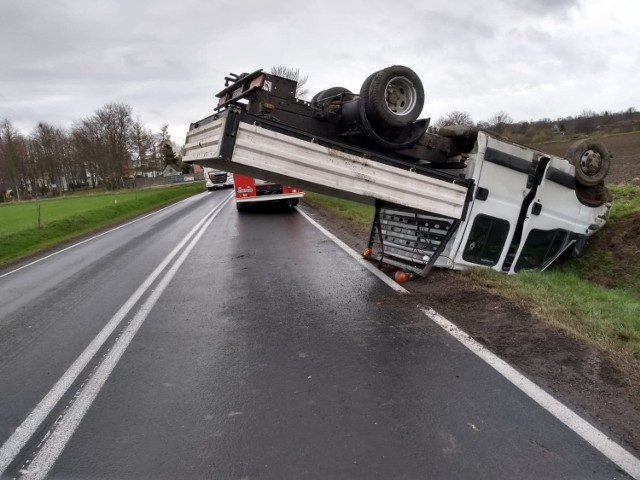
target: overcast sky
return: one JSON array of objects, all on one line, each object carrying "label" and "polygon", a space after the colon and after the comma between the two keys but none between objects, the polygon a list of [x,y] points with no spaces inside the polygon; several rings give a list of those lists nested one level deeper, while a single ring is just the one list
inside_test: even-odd
[{"label": "overcast sky", "polygon": [[216,103],[214,94],[222,89],[224,75],[283,65],[297,68],[308,76],[310,96],[323,89],[340,85],[358,93],[363,80],[372,72],[397,63],[415,69],[425,86],[426,99],[422,117],[435,120],[456,109],[468,112],[475,121],[486,120],[502,109],[516,121],[577,115],[585,109],[618,111],[633,107],[640,110],[640,2],[636,0],[524,0],[444,1],[366,0],[319,1],[111,0],[0,0],[0,119],[6,118],[27,135],[40,120],[67,128],[109,102],[129,103],[145,125],[156,131],[166,122],[175,142],[182,145],[188,124],[211,114]]}]

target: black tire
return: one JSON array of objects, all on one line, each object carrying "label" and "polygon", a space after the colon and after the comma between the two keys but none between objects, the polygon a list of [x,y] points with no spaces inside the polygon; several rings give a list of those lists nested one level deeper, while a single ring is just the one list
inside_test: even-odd
[{"label": "black tire", "polygon": [[599,207],[605,203],[612,201],[612,196],[608,189],[604,186],[604,182],[594,186],[586,186],[577,184],[575,189],[577,198],[583,205],[594,208]]},{"label": "black tire", "polygon": [[246,205],[242,203],[236,203],[236,208],[238,212],[245,212],[246,210]]},{"label": "black tire", "polygon": [[574,142],[567,152],[565,158],[569,160],[575,167],[575,178],[577,183],[589,187],[595,186],[603,182],[609,172],[611,155],[607,149],[601,142],[587,139]]},{"label": "black tire", "polygon": [[331,88],[318,92],[311,100],[311,105],[317,105],[330,101],[337,99],[337,96],[342,94],[353,95],[353,93],[347,89],[343,87],[331,87]]},{"label": "black tire", "polygon": [[442,127],[438,130],[437,134],[451,139],[453,143],[453,148],[449,151],[450,155],[455,155],[458,153],[469,153],[474,149],[477,139],[478,133],[478,129],[474,127],[466,125],[451,125]]},{"label": "black tire", "polygon": [[374,123],[392,127],[404,127],[414,122],[419,116],[424,105],[425,96],[422,82],[414,71],[404,66],[392,66],[374,73],[368,77],[363,84],[360,93],[360,99],[365,102],[365,110],[368,119]]},{"label": "black tire", "polygon": [[446,126],[440,127],[437,133],[438,135],[450,138],[469,137],[477,140],[478,131],[479,130],[475,127],[467,125],[448,125]]}]

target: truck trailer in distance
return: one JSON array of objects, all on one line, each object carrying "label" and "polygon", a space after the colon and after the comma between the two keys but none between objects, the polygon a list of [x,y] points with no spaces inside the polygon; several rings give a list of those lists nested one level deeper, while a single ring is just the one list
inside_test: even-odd
[{"label": "truck trailer in distance", "polygon": [[238,211],[243,211],[255,204],[267,202],[286,205],[292,208],[298,205],[299,199],[303,197],[304,193],[301,189],[241,175],[234,175],[234,183],[236,207]]}]

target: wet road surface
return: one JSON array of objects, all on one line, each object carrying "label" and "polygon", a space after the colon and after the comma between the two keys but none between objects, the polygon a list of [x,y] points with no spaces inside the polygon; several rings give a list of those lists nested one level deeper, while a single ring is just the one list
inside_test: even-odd
[{"label": "wet road surface", "polygon": [[[397,294],[351,258],[296,212],[278,210],[237,214],[232,201],[223,205],[228,190],[199,196],[0,279],[0,445],[0,462],[6,461],[5,477],[47,478],[400,479],[629,478],[626,474],[428,319],[417,307],[417,299]],[[82,353],[120,311],[122,320],[54,403],[49,400],[43,420],[20,445],[14,433]],[[137,300],[130,298],[146,280],[149,285]],[[165,270],[150,280],[156,267],[169,258]],[[192,239],[171,256],[176,246],[190,234]],[[211,211],[210,224],[193,229]]]}]

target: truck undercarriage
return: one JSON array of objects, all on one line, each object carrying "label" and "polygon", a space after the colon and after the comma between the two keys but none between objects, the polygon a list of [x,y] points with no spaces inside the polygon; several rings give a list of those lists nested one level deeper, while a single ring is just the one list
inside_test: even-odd
[{"label": "truck undercarriage", "polygon": [[586,140],[576,143],[563,159],[506,141],[497,135],[465,126],[443,127],[436,133],[428,132],[429,119],[418,120],[425,98],[419,78],[407,67],[393,66],[368,76],[358,95],[338,86],[317,93],[309,102],[295,98],[296,82],[260,71],[226,78],[226,86],[218,95],[217,113],[191,124],[186,140],[184,161],[376,205],[369,243],[371,258],[424,276],[433,265],[456,269],[482,265],[512,274],[523,268],[545,268],[572,245],[575,256],[583,253],[587,238],[605,223],[611,203],[604,184],[611,158],[603,144]]}]

